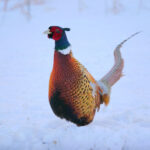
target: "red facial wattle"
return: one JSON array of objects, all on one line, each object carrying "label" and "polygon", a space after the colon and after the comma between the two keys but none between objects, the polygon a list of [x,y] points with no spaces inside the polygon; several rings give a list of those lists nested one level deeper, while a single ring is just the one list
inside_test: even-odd
[{"label": "red facial wattle", "polygon": [[52,27],[50,31],[51,32],[53,33],[52,38],[57,41],[58,39],[59,41],[62,36],[63,30],[58,27]]}]

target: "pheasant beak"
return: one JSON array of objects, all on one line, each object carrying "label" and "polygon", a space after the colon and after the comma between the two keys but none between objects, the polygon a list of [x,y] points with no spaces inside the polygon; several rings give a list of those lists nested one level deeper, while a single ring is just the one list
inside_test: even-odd
[{"label": "pheasant beak", "polygon": [[51,33],[49,29],[45,31],[44,30],[43,34],[52,34],[52,31]]}]

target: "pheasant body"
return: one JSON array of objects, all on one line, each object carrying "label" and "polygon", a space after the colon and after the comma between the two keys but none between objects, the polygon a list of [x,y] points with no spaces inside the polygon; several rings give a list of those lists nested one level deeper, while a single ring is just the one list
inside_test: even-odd
[{"label": "pheasant body", "polygon": [[[53,68],[50,79],[49,86],[49,98],[51,106],[53,110],[56,115],[62,118],[66,118],[67,120],[71,121],[80,126],[81,125],[85,125],[91,122],[93,119],[96,109],[98,109],[100,105],[100,90],[101,90],[97,83],[94,79],[82,65],[73,57],[72,52],[69,53],[71,54],[64,55],[59,52],[55,51],[54,58],[54,63]],[[92,85],[95,85],[95,89],[93,89]]]}]

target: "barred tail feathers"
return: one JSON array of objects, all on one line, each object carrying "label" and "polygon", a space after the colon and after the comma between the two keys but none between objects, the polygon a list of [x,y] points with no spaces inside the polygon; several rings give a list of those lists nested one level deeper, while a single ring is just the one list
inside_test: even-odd
[{"label": "barred tail feathers", "polygon": [[137,32],[135,33],[123,41],[118,45],[117,46],[114,51],[114,57],[115,61],[114,65],[110,71],[103,77],[102,78],[100,81],[98,81],[99,86],[103,89],[102,98],[103,101],[105,105],[108,105],[109,103],[110,98],[111,88],[123,75],[122,72],[124,65],[124,61],[121,55],[120,49],[123,45],[123,44],[136,35],[140,33],[141,32]]}]

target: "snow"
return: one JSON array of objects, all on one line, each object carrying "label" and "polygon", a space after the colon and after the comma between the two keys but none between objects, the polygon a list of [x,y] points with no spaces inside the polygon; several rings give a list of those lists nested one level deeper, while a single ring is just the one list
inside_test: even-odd
[{"label": "snow", "polygon": [[[137,13],[138,0],[133,0],[131,4],[130,0],[124,1],[126,7],[120,14],[114,15],[109,12],[105,13],[103,6],[104,4],[97,0],[93,4],[90,0],[85,1],[87,7],[83,6],[83,11],[78,11],[78,1],[63,0],[63,5],[57,0],[53,0],[51,4],[46,6],[46,8],[56,8],[51,11],[46,11],[41,7],[34,7],[32,10],[33,19],[29,22],[21,15],[17,11],[11,12],[7,12],[3,21],[0,25],[0,92],[0,150],[68,150],[146,150],[150,150],[150,93],[149,95],[150,67],[150,12],[144,9]],[[66,33],[72,46],[73,54],[89,71],[98,81],[113,65],[113,50],[119,43],[134,33],[142,30],[142,33],[125,43],[121,50],[125,63],[124,73],[125,75],[112,89],[111,98],[109,107],[101,106],[100,111],[96,113],[94,120],[90,125],[83,127],[79,127],[69,122],[60,119],[54,115],[49,105],[48,98],[48,88],[49,76],[52,69],[53,61],[53,54],[54,42],[48,39],[43,33],[50,25],[58,25],[64,27],[70,27],[71,31]],[[150,1],[146,1],[146,6],[150,5]]]}]

